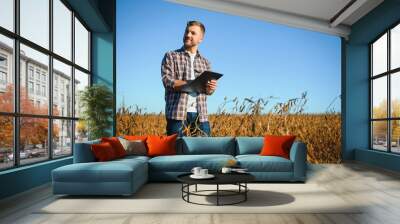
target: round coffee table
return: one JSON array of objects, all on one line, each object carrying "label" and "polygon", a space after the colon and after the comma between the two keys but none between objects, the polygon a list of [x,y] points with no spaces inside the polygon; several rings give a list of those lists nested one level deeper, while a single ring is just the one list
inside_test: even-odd
[{"label": "round coffee table", "polygon": [[[226,174],[218,173],[213,174],[215,177],[211,179],[194,179],[190,177],[191,173],[186,174],[178,175],[177,180],[183,184],[181,189],[182,193],[182,199],[187,202],[190,203],[202,205],[216,205],[214,204],[207,204],[197,203],[190,200],[190,196],[216,197],[216,204],[217,206],[238,204],[247,200],[247,193],[249,190],[246,184],[255,180],[255,177],[253,175],[246,173],[230,173]],[[229,203],[220,203],[221,197],[229,197],[232,196],[241,196],[239,200]],[[196,185],[215,185],[217,189],[213,190],[198,190]],[[237,190],[228,190],[220,189],[220,185],[234,185],[238,186]],[[195,191],[190,191],[190,186],[195,185]],[[215,194],[206,194],[204,193],[215,192]]]}]

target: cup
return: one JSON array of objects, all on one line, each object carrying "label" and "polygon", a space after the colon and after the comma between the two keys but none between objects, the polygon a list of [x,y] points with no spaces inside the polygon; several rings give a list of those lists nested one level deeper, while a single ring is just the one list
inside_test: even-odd
[{"label": "cup", "polygon": [[196,167],[192,168],[191,172],[195,175],[199,176],[200,174],[201,176],[200,172],[202,169],[202,167]]},{"label": "cup", "polygon": [[222,168],[221,172],[224,173],[229,173],[233,170],[231,168],[227,167],[222,167]]},{"label": "cup", "polygon": [[200,172],[200,176],[207,176],[208,174],[208,169],[201,169]]}]

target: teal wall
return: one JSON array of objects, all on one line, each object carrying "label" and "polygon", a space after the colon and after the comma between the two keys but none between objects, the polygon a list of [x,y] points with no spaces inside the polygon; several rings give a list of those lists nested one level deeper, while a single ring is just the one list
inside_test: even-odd
[{"label": "teal wall", "polygon": [[51,171],[56,168],[62,166],[67,165],[72,163],[72,157],[57,160],[49,161],[43,163],[26,166],[10,170],[0,172],[0,180],[1,186],[0,195],[0,199],[22,192],[38,186],[42,185],[51,181]]},{"label": "teal wall", "polygon": [[92,38],[92,59],[93,67],[92,65],[93,79],[93,83],[101,83],[106,85],[112,88],[114,83],[113,78],[114,78],[113,73],[113,60],[114,62],[113,53],[113,33],[93,33]]},{"label": "teal wall", "polygon": [[[116,0],[66,0],[74,9],[91,29],[92,34],[91,38],[92,52],[91,50],[92,62],[91,67],[92,75],[91,80],[93,84],[99,83],[104,84],[110,88],[113,93],[116,93],[115,76],[115,50],[116,10]],[[109,129],[110,135],[115,135],[115,117],[116,109],[114,104],[112,121],[113,121],[112,125]],[[114,102],[116,102],[116,98],[114,94]]]},{"label": "teal wall", "polygon": [[[92,81],[94,83],[98,83],[103,84],[107,86],[113,90],[114,96],[114,103],[115,101],[115,87],[114,80],[115,82],[114,67],[114,56],[113,52],[114,48],[114,33],[93,33],[91,38],[92,42],[92,70],[93,74]],[[113,119],[113,125],[109,128],[110,135],[114,135],[115,119]],[[114,116],[115,114],[115,108],[114,110]]]},{"label": "teal wall", "polygon": [[356,149],[355,152],[355,160],[358,161],[371,165],[388,169],[395,171],[400,172],[400,155],[398,155],[390,153],[375,151],[373,151],[365,149]]},{"label": "teal wall", "polygon": [[[91,44],[92,42],[91,61],[92,61],[91,68],[93,74],[92,79],[92,83],[102,83],[108,86],[115,92],[115,46],[115,0],[66,0],[79,15],[90,29],[92,33]],[[72,163],[72,157],[49,161],[8,170],[0,172],[0,199],[16,194],[47,183],[51,181],[51,171],[56,168],[62,166]],[[114,131],[113,127],[110,127],[110,132]]]},{"label": "teal wall", "polygon": [[399,156],[393,155],[385,155],[388,154],[369,150],[369,131],[370,127],[369,120],[369,61],[369,51],[368,44],[394,24],[400,22],[400,0],[386,0],[352,26],[351,34],[348,41],[345,44],[345,65],[343,85],[344,89],[344,96],[342,104],[345,105],[343,120],[344,125],[342,153],[343,159],[360,161],[385,168],[394,170],[398,170],[400,165]]}]

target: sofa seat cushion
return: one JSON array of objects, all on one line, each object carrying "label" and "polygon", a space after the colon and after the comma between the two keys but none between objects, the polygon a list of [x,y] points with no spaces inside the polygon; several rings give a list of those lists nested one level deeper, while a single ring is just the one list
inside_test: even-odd
[{"label": "sofa seat cushion", "polygon": [[72,164],[60,167],[52,171],[53,181],[62,182],[131,182],[133,177],[137,174],[144,173],[138,176],[144,175],[147,176],[147,163],[139,159],[120,159],[122,160],[117,160],[105,162],[100,162],[80,163]]},{"label": "sofa seat cushion", "polygon": [[238,159],[239,165],[243,168],[247,168],[249,172],[293,172],[293,162],[285,158],[276,156],[266,156],[254,155],[249,154],[251,155],[240,155],[236,156],[237,161]]},{"label": "sofa seat cushion", "polygon": [[212,154],[204,154],[202,155],[183,155],[165,156],[161,156],[155,157],[149,160],[149,170],[153,172],[157,171],[170,172],[190,172],[193,167],[200,167],[205,168],[210,170],[208,171],[214,172],[218,171],[226,164],[229,159],[235,159],[232,155]]}]

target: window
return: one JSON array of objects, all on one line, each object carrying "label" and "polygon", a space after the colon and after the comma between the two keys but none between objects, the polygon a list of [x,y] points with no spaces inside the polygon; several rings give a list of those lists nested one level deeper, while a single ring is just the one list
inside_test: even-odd
[{"label": "window", "polygon": [[6,56],[0,55],[0,67],[7,67],[7,60]]},{"label": "window", "polygon": [[75,117],[79,117],[81,113],[81,109],[79,105],[80,101],[80,94],[89,84],[89,75],[78,70],[76,70],[75,73],[75,113]]},{"label": "window", "polygon": [[391,30],[390,35],[391,33],[391,39],[390,37],[391,42],[390,47],[391,45],[391,52],[390,50],[391,56],[391,69],[395,69],[400,67],[400,25],[397,25],[396,27]]},{"label": "window", "polygon": [[75,58],[76,64],[77,64],[84,68],[88,70],[89,68],[89,33],[79,20],[75,17],[75,41],[76,39],[75,46]]},{"label": "window", "polygon": [[373,43],[372,48],[373,54],[372,53],[373,60],[372,58],[373,64],[372,68],[373,74],[373,76],[383,73],[387,71],[387,34],[384,34],[383,36],[378,39],[375,43]]},{"label": "window", "polygon": [[65,120],[55,119],[57,120],[53,120],[53,136],[55,136],[53,139],[54,150],[53,151],[53,157],[58,157],[71,154],[72,146],[72,121],[70,120]]},{"label": "window", "polygon": [[58,91],[59,90],[55,89],[53,95],[53,115],[59,115],[59,111],[58,106],[59,105],[58,100]]},{"label": "window", "polygon": [[72,25],[71,21],[72,17],[72,12],[59,0],[53,0],[53,20],[54,26],[53,24],[54,46],[54,52],[71,61],[71,49],[72,45],[71,41],[72,37]]},{"label": "window", "polygon": [[[0,26],[8,30],[0,29],[0,82],[8,82],[6,90],[0,87],[0,122],[2,129],[0,133],[0,170],[8,169],[61,157],[72,155],[76,135],[81,139],[87,139],[87,132],[84,125],[76,126],[79,118],[79,113],[73,113],[77,98],[75,95],[78,91],[70,87],[80,87],[89,85],[90,72],[90,32],[87,27],[78,17],[66,1],[58,0],[0,0]],[[14,73],[15,62],[14,51],[19,59],[19,74]],[[14,75],[19,79],[19,88],[14,88]],[[14,2],[19,2],[18,12],[14,14]],[[15,51],[14,43],[19,43],[19,51]],[[14,26],[20,31],[19,35],[14,32]],[[52,90],[49,80],[53,81]],[[15,89],[19,91],[18,95],[14,93]],[[19,132],[12,132],[16,127]],[[18,112],[13,110],[17,106]],[[14,24],[14,20],[20,23]]]},{"label": "window", "polygon": [[20,0],[20,32],[22,36],[43,47],[47,49],[49,48],[49,13],[44,13],[49,11],[49,0],[34,0],[36,1],[28,0]]},{"label": "window", "polygon": [[42,91],[42,96],[46,97],[46,86],[43,86],[42,84],[42,89],[41,93]]},{"label": "window", "polygon": [[33,67],[31,66],[29,66],[29,72],[28,70],[29,78],[29,79],[33,80],[34,78],[34,74]]},{"label": "window", "polygon": [[7,75],[4,71],[0,71],[0,84],[5,85],[7,84]]},{"label": "window", "polygon": [[10,168],[14,166],[14,140],[13,142],[14,136],[14,126],[13,117],[11,116],[6,116],[0,115],[0,120],[1,126],[0,135],[2,135],[2,138],[0,142],[0,170]]},{"label": "window", "polygon": [[[49,144],[48,143],[48,119],[41,118],[22,117],[20,120],[20,141],[19,153],[21,166],[22,165],[45,160],[49,159],[48,148]],[[32,133],[35,133],[34,138],[32,138]],[[35,103],[40,104],[40,102],[38,101]]]},{"label": "window", "polygon": [[40,70],[38,69],[36,69],[36,80],[39,81],[40,81]]},{"label": "window", "polygon": [[40,95],[40,84],[36,84],[36,95]]},{"label": "window", "polygon": [[0,26],[11,31],[14,31],[14,19],[13,21],[14,13],[14,0],[1,0],[0,3]]},{"label": "window", "polygon": [[[53,75],[54,79],[53,88],[55,93],[53,101],[53,103],[58,103],[58,93],[60,92],[61,96],[60,97],[61,102],[64,103],[65,99],[64,98],[65,95],[71,95],[72,93],[70,89],[65,89],[66,82],[67,83],[72,84],[72,70],[71,66],[69,66],[55,59],[53,61],[54,70],[53,68]],[[65,114],[61,115],[64,116],[72,117],[72,108],[67,108],[65,112]],[[53,114],[58,114],[60,113],[59,109],[55,109],[57,110],[53,110]],[[72,98],[71,98],[67,100],[68,104],[72,104],[73,103],[68,101],[72,101]]]},{"label": "window", "polygon": [[5,92],[6,90],[5,88],[7,84],[7,56],[3,54],[0,51],[0,85],[3,85],[1,86],[0,87],[0,91]]},{"label": "window", "polygon": [[[14,46],[13,40],[5,36],[0,33],[0,92],[0,112],[14,112],[14,88],[13,77],[14,75],[13,70],[13,66],[7,64],[11,64],[13,56]],[[3,12],[3,8],[1,8],[3,1],[0,4],[0,14]],[[3,15],[0,15],[0,20],[1,20]],[[0,161],[0,170],[1,168],[1,159]],[[0,147],[1,150],[1,144]]]},{"label": "window", "polygon": [[29,91],[28,89],[29,94],[33,94],[34,92],[34,83],[31,81],[29,81],[28,83],[28,87]]},{"label": "window", "polygon": [[370,45],[371,59],[371,73],[370,77],[371,93],[371,113],[370,117],[371,121],[371,149],[395,153],[400,153],[400,88],[397,87],[400,86],[400,23],[398,25],[388,30]]}]

